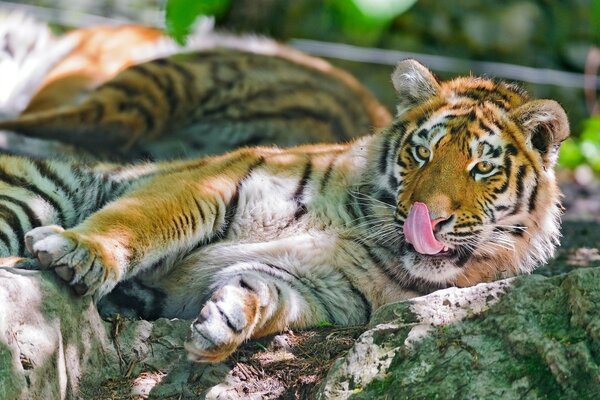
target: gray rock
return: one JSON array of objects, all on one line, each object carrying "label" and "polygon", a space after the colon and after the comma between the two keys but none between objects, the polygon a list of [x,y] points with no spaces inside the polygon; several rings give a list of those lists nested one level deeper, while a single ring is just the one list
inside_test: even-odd
[{"label": "gray rock", "polygon": [[25,399],[68,398],[79,392],[82,373],[87,370],[96,369],[96,380],[105,379],[117,373],[114,354],[103,323],[96,311],[95,306],[88,300],[76,298],[58,282],[53,273],[24,270],[0,267],[0,398],[13,399]]},{"label": "gray rock", "polygon": [[600,345],[600,268],[576,270],[564,275],[547,278],[535,275],[463,289],[451,289],[413,300],[386,306],[374,316],[374,322],[388,321],[366,332],[344,358],[336,363],[321,386],[319,397],[330,399],[376,399],[391,395],[396,399],[448,399],[479,398],[492,399],[595,398],[600,392],[600,368],[597,363]]},{"label": "gray rock", "polygon": [[360,391],[375,379],[382,379],[388,374],[391,363],[399,352],[412,351],[419,346],[419,341],[428,336],[437,327],[449,325],[480,314],[496,303],[507,287],[511,285],[513,278],[487,284],[482,284],[465,289],[451,288],[435,292],[429,295],[398,303],[382,306],[374,315],[370,324],[375,326],[363,334],[345,357],[337,361],[327,376],[319,394],[319,398],[336,399],[345,399]]}]

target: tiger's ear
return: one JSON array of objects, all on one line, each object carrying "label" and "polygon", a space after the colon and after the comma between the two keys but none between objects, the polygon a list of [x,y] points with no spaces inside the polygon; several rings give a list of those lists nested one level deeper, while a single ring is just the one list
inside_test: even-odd
[{"label": "tiger's ear", "polygon": [[409,109],[417,105],[422,103],[437,94],[440,88],[439,83],[432,73],[424,66],[415,60],[411,59],[407,59],[398,64],[392,75],[392,83],[398,95],[397,116],[401,115]]},{"label": "tiger's ear", "polygon": [[558,102],[551,100],[535,100],[526,103],[512,112],[512,116],[525,131],[528,146],[539,153],[543,161],[545,167],[551,167],[555,164],[561,143],[569,136],[570,132],[569,124],[567,116],[563,108]]}]

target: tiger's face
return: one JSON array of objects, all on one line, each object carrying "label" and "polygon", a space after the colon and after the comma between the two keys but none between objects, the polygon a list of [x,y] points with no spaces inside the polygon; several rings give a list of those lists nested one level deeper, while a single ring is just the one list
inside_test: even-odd
[{"label": "tiger's face", "polygon": [[478,78],[461,78],[440,84],[425,67],[412,60],[401,63],[392,78],[401,98],[396,122],[387,131],[389,153],[386,160],[387,185],[395,194],[396,202],[395,219],[403,239],[400,252],[404,267],[410,276],[436,284],[465,286],[522,272],[528,272],[552,256],[559,237],[560,194],[555,182],[553,169],[559,145],[569,134],[567,117],[558,103],[548,100],[529,100],[524,92],[512,85]]}]

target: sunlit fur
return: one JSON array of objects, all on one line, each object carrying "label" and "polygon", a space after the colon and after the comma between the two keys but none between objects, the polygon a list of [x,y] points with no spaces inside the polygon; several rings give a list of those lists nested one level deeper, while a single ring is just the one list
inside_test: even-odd
[{"label": "sunlit fur", "polygon": [[[34,255],[44,267],[54,269],[77,293],[96,296],[104,313],[118,312],[144,318],[170,317],[195,318],[186,348],[192,360],[214,362],[227,357],[242,341],[290,328],[306,328],[326,322],[341,325],[367,323],[373,310],[384,304],[453,285],[464,286],[531,270],[552,255],[559,237],[559,194],[552,171],[559,144],[569,134],[566,114],[555,101],[528,99],[525,93],[510,85],[477,78],[461,78],[440,84],[424,66],[410,60],[400,63],[391,79],[399,95],[398,114],[392,124],[381,131],[346,144],[310,145],[285,149],[263,147],[245,148],[220,156],[194,160],[132,166],[100,165],[95,167],[0,157],[0,208],[4,219],[0,228],[0,249],[4,255]],[[416,200],[427,205],[431,218],[449,217],[436,236],[453,250],[437,257],[418,254],[403,239],[402,228],[409,209]],[[486,176],[473,170],[481,160],[495,164]],[[429,159],[423,161],[414,151],[416,144],[429,148]],[[26,252],[18,235],[36,226],[25,235]],[[46,207],[28,207],[34,200]]]}]

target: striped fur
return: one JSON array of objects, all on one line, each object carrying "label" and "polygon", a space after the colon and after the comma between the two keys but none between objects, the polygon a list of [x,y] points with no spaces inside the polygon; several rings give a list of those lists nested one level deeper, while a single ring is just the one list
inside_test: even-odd
[{"label": "striped fur", "polygon": [[[105,312],[121,311],[134,316],[195,318],[186,347],[191,359],[212,362],[224,359],[245,340],[282,330],[315,326],[324,321],[344,325],[365,323],[379,305],[454,285],[469,285],[530,270],[551,256],[558,239],[558,192],[553,173],[555,153],[569,130],[563,109],[551,100],[529,100],[524,92],[504,83],[476,78],[461,78],[440,84],[424,67],[411,60],[400,63],[392,78],[400,96],[399,113],[392,124],[378,133],[345,144],[309,145],[285,149],[261,147],[241,149],[224,155],[194,160],[129,166],[99,165],[84,170],[82,166],[1,157],[4,219],[2,227],[5,255],[34,255],[44,267],[53,269],[80,294],[93,294]],[[410,205],[416,201],[427,203],[432,217],[451,217],[435,235],[452,249],[446,254],[434,257],[417,253],[403,239],[402,226]],[[485,176],[472,169],[483,160],[495,165]],[[416,158],[415,145],[430,148],[430,159]],[[21,253],[20,234],[35,225],[44,225],[25,234],[26,251]]]},{"label": "striped fur", "polygon": [[269,144],[287,146],[305,143],[346,141],[386,125],[391,117],[385,108],[361,85],[350,75],[321,60],[305,55],[267,39],[207,33],[189,46],[196,51],[139,63],[141,49],[150,46],[159,47],[152,54],[169,53],[156,43],[164,39],[157,29],[128,25],[121,27],[101,27],[78,30],[62,38],[76,40],[77,48],[48,74],[40,89],[23,114],[16,118],[0,122],[0,128],[8,138],[3,148],[12,154],[60,156],[63,148],[46,146],[44,141],[33,141],[26,138],[56,141],[75,148],[65,148],[69,154],[82,153],[88,158],[109,159],[113,161],[129,161],[143,159],[162,160],[222,153],[242,146]]}]

